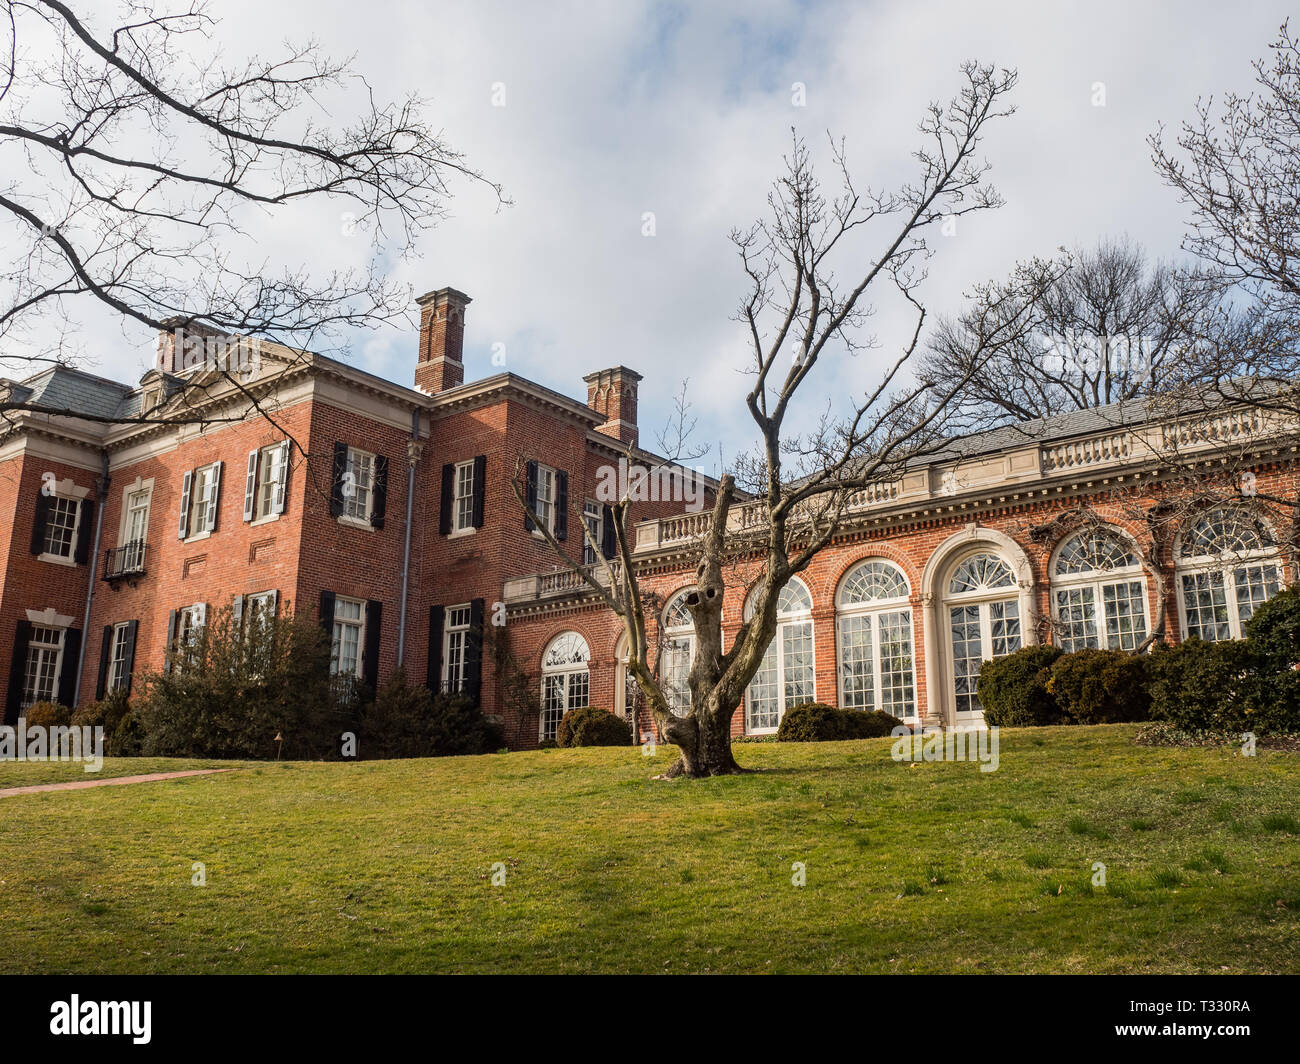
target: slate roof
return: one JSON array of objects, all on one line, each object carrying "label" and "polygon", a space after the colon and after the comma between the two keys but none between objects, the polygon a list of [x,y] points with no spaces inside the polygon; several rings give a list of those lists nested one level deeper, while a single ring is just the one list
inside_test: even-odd
[{"label": "slate roof", "polygon": [[111,418],[119,416],[122,403],[133,390],[131,386],[63,366],[53,366],[21,383],[31,393],[26,401],[60,411],[67,411],[103,418]]}]

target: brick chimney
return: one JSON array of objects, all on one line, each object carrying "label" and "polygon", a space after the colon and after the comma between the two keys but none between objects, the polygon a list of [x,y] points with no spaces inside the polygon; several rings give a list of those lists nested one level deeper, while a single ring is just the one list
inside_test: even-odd
[{"label": "brick chimney", "polygon": [[588,406],[606,419],[604,423],[597,426],[597,430],[634,446],[638,444],[639,435],[637,423],[637,387],[642,375],[622,365],[592,373],[583,378],[588,386]]},{"label": "brick chimney", "polygon": [[465,309],[471,301],[470,297],[452,288],[443,288],[419,297],[417,301],[421,308],[418,360],[415,372],[415,388],[434,396],[464,382],[463,348]]}]

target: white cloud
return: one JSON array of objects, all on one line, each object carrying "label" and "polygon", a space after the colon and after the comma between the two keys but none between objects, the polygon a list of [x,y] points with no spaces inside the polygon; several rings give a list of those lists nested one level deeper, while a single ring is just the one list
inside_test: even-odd
[{"label": "white cloud", "polygon": [[[641,417],[647,439],[666,416],[680,380],[688,377],[703,439],[726,439],[730,451],[750,441],[740,382],[732,370],[742,348],[730,318],[743,285],[726,232],[753,219],[779,166],[792,124],[820,147],[827,129],[847,139],[850,160],[863,183],[884,184],[905,178],[923,105],[954,91],[959,62],[972,57],[1020,69],[1019,113],[988,136],[986,152],[1008,206],[995,214],[963,220],[957,237],[940,243],[926,294],[935,311],[955,310],[964,287],[1007,271],[1016,259],[1127,232],[1158,256],[1176,254],[1184,211],[1153,173],[1145,138],[1157,125],[1190,116],[1197,97],[1250,86],[1250,60],[1264,52],[1288,5],[1270,0],[1228,17],[1211,3],[921,4],[792,3],[646,4],[367,3],[224,0],[222,39],[263,53],[308,31],[334,54],[351,54],[382,97],[413,91],[432,99],[431,118],[471,163],[505,186],[516,206],[499,212],[485,190],[463,186],[451,206],[454,215],[421,241],[422,258],[395,268],[421,291],[452,284],[473,296],[467,331],[467,376],[488,375],[491,344],[505,342],[509,369],[578,396],[583,373],[620,362],[644,372]],[[329,210],[286,217],[267,252],[292,266],[310,260],[324,269],[351,254]],[[882,313],[880,354],[824,368],[809,407],[868,383],[873,365],[892,351],[899,322]],[[357,338],[352,357],[359,364],[406,383],[414,369],[414,333]],[[138,372],[140,354],[111,332],[104,335],[100,371]],[[791,83],[807,85],[807,107],[791,107]],[[642,212],[655,212],[657,236],[640,236]],[[495,82],[505,83],[507,106],[490,106]],[[1093,83],[1105,83],[1106,107],[1092,106]]]}]

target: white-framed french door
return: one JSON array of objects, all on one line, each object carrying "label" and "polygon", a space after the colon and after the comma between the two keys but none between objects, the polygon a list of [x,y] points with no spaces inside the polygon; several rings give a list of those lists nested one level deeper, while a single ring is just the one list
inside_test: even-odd
[{"label": "white-framed french door", "polygon": [[984,723],[983,709],[978,697],[978,677],[982,663],[1011,653],[1021,648],[1023,638],[1019,596],[948,604],[948,611],[955,722],[958,727],[978,727]]}]

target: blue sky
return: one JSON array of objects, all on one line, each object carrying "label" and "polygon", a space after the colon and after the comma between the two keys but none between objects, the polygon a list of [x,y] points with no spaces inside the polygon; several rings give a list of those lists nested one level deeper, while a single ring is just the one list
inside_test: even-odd
[{"label": "blue sky", "polygon": [[[433,3],[216,0],[221,38],[232,51],[311,35],[333,54],[349,54],[382,96],[415,91],[431,99],[431,118],[471,163],[505,186],[515,205],[502,211],[482,188],[459,187],[448,220],[421,239],[420,258],[391,267],[420,292],[450,284],[468,293],[467,377],[486,376],[493,344],[505,344],[507,368],[579,397],[584,373],[621,362],[642,372],[642,440],[650,443],[683,379],[687,379],[701,438],[735,449],[753,440],[743,406],[743,337],[730,319],[744,286],[726,233],[758,215],[793,125],[821,151],[827,130],[846,139],[853,172],[861,181],[886,186],[907,178],[923,106],[957,89],[959,62],[971,58],[1019,69],[1018,114],[994,128],[984,146],[1006,208],[962,222],[956,237],[939,243],[923,297],[935,313],[954,312],[970,284],[1004,274],[1017,259],[1127,233],[1158,256],[1176,256],[1185,212],[1154,175],[1145,139],[1161,120],[1171,125],[1191,115],[1197,97],[1251,86],[1250,60],[1266,51],[1287,6],[1265,0],[1231,12],[1211,3],[790,3]],[[365,249],[341,233],[334,204],[281,217],[268,231],[266,253],[279,261],[341,267],[358,261]],[[901,339],[904,323],[881,306],[878,353],[820,367],[801,417],[870,385]],[[355,336],[348,355],[356,364],[404,383],[412,379],[414,329]],[[104,329],[96,346],[97,371],[132,379],[153,355],[146,337]],[[806,84],[807,106],[791,105],[794,82]],[[641,236],[642,215],[655,212],[656,236]],[[493,84],[505,84],[506,106],[492,106]],[[1105,83],[1105,107],[1092,105],[1096,82]]]}]

